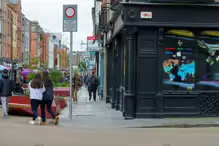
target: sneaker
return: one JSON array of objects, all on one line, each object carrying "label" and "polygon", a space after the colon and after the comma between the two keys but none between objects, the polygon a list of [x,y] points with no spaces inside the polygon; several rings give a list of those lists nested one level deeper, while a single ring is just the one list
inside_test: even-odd
[{"label": "sneaker", "polygon": [[58,125],[59,121],[59,116],[55,116],[57,117],[54,119],[54,124],[57,125]]},{"label": "sneaker", "polygon": [[28,122],[30,123],[28,124],[34,125],[35,123],[36,122],[32,120]]},{"label": "sneaker", "polygon": [[42,118],[41,117],[37,117],[36,119],[39,125],[41,125],[42,121]]},{"label": "sneaker", "polygon": [[4,119],[8,119],[8,116],[6,115],[4,115]]}]

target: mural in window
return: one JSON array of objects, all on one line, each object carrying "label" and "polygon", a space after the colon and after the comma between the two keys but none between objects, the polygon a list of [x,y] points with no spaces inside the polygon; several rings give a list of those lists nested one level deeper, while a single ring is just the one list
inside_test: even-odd
[{"label": "mural in window", "polygon": [[163,62],[163,68],[164,72],[163,77],[163,85],[164,83],[163,89],[166,90],[193,90],[195,85],[195,68],[196,64],[194,60],[195,49],[197,43],[196,43],[194,34],[190,31],[186,30],[167,30],[165,34],[164,44],[165,48],[165,58]]},{"label": "mural in window", "polygon": [[201,31],[199,35],[199,39],[197,40],[198,48],[198,55],[203,59],[196,63],[198,63],[200,64],[197,73],[198,71],[198,81],[196,85],[197,90],[218,90],[219,86],[219,51],[218,53],[219,47],[219,31]]},{"label": "mural in window", "polygon": [[200,31],[200,33],[196,33],[197,37],[192,31],[186,30],[167,30],[164,37],[165,55],[163,63],[163,72],[164,70],[163,79],[163,89],[166,90],[184,90],[182,89],[189,90],[215,90],[219,88],[219,51],[218,53],[219,47],[219,31]]}]

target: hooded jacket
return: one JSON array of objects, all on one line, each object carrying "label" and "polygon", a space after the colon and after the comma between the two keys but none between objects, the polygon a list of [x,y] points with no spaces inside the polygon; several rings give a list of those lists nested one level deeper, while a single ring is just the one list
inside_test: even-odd
[{"label": "hooded jacket", "polygon": [[14,82],[10,79],[8,74],[2,74],[2,79],[0,79],[0,96],[6,96],[7,97],[12,95],[12,91],[14,90]]}]

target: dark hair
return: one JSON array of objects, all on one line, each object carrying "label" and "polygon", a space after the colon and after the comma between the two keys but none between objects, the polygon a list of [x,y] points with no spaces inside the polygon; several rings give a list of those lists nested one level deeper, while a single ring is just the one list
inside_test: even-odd
[{"label": "dark hair", "polygon": [[43,71],[42,81],[46,88],[51,87],[53,84],[48,72],[47,71]]},{"label": "dark hair", "polygon": [[95,71],[92,71],[92,75],[95,75]]},{"label": "dark hair", "polygon": [[4,74],[8,74],[8,70],[6,69],[4,69],[3,72]]},{"label": "dark hair", "polygon": [[38,73],[37,73],[31,83],[31,87],[36,89],[37,88],[43,88],[43,83],[42,82],[41,75]]}]

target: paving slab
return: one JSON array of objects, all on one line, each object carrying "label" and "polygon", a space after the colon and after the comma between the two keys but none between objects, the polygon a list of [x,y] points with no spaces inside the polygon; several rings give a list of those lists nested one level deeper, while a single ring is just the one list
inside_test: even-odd
[{"label": "paving slab", "polygon": [[134,127],[138,128],[159,127],[167,127],[174,126],[178,127],[179,125],[183,126],[188,125],[202,125],[203,128],[205,124],[208,127],[212,125],[213,126],[219,126],[219,118],[190,118],[184,119],[186,118],[162,119],[142,119],[124,120],[120,111],[116,111],[113,109],[111,109],[110,104],[107,104],[103,101],[98,98],[96,102],[93,101],[91,102],[88,101],[88,93],[85,87],[82,87],[78,94],[79,99],[77,104],[73,104],[73,109],[72,117],[73,115],[73,120],[68,120],[69,114],[69,105],[63,110],[61,116],[60,114],[61,121],[60,125],[65,126],[69,126],[85,128],[121,128]]}]

